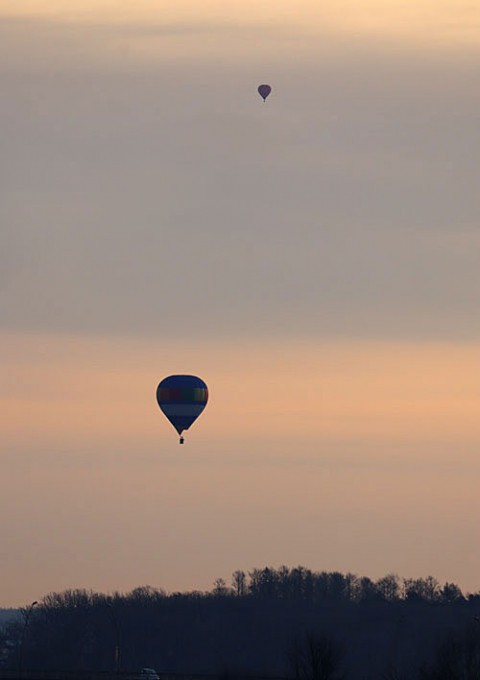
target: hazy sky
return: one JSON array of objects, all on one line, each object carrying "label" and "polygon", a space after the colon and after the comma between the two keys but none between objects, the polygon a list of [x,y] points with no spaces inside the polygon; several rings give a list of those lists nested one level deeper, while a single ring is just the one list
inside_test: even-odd
[{"label": "hazy sky", "polygon": [[[196,0],[119,2],[115,0],[0,0],[0,301],[1,551],[0,606],[25,604],[53,590],[80,587],[122,592],[146,584],[171,590],[204,589],[236,569],[285,564],[370,575],[434,576],[480,591],[479,495],[480,455],[480,271],[479,126],[480,4],[465,0],[262,0]],[[176,372],[199,374],[210,387],[211,401],[182,446],[155,404],[155,389],[161,378]],[[264,105],[255,90],[264,81],[274,90]]]}]

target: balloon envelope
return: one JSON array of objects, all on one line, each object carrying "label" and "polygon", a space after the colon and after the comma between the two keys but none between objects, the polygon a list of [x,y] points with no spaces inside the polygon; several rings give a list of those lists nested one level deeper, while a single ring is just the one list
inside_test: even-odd
[{"label": "balloon envelope", "polygon": [[264,102],[271,92],[271,86],[267,84],[261,84],[258,88],[258,89],[259,94],[263,97]]},{"label": "balloon envelope", "polygon": [[172,375],[162,380],[158,385],[156,394],[159,407],[173,426],[177,431],[179,435],[185,430],[187,430],[203,411],[208,401],[208,388],[204,381],[195,376],[189,375]]}]

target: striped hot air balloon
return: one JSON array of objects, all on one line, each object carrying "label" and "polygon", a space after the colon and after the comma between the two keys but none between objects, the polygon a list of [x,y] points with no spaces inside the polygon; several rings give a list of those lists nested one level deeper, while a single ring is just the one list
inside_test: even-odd
[{"label": "striped hot air balloon", "polygon": [[176,430],[180,436],[179,442],[183,444],[184,439],[182,435],[183,431],[188,429],[203,411],[208,401],[208,388],[204,381],[194,375],[173,375],[165,378],[158,385],[156,394],[159,407]]}]

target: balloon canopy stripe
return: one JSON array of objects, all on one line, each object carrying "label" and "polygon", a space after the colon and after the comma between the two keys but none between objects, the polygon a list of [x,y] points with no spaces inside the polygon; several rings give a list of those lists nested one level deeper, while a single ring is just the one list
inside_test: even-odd
[{"label": "balloon canopy stripe", "polygon": [[198,417],[202,412],[205,407],[205,404],[181,403],[168,403],[162,405],[161,409],[166,416],[170,418],[187,417]]},{"label": "balloon canopy stripe", "polygon": [[179,403],[192,402],[206,404],[208,399],[208,390],[205,388],[191,388],[185,387],[167,388],[163,387],[158,389],[158,400],[162,402],[181,402]]}]

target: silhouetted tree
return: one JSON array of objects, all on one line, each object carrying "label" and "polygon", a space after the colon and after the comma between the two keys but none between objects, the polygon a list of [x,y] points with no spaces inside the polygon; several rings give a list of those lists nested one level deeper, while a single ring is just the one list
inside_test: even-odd
[{"label": "silhouetted tree", "polygon": [[433,576],[427,576],[426,578],[410,579],[404,579],[404,596],[407,601],[422,601],[432,603],[439,601],[441,597],[441,590],[438,582]]},{"label": "silhouetted tree", "polygon": [[236,570],[232,575],[232,587],[234,591],[236,596],[240,597],[244,596],[247,592],[247,581],[245,572],[241,570]]},{"label": "silhouetted tree", "polygon": [[351,573],[347,573],[344,578],[345,578],[345,585],[344,589],[345,599],[350,602],[356,602],[359,600],[360,590],[360,583],[357,575]]},{"label": "silhouetted tree", "polygon": [[422,668],[420,676],[422,680],[478,680],[480,676],[480,636],[478,623],[469,624],[461,635],[450,634],[438,647],[434,661],[429,668]]},{"label": "silhouetted tree", "polygon": [[346,677],[343,670],[344,654],[343,647],[329,635],[317,635],[309,632],[302,640],[295,640],[290,649],[288,655],[289,666],[295,680],[342,680]]},{"label": "silhouetted tree", "polygon": [[212,593],[215,597],[224,597],[230,595],[232,592],[227,586],[225,579],[221,578],[217,578],[214,583],[214,587]]},{"label": "silhouetted tree", "polygon": [[451,604],[460,602],[465,599],[461,590],[456,584],[446,582],[443,587],[440,594],[440,598],[443,603]]},{"label": "silhouetted tree", "polygon": [[257,596],[268,599],[273,598],[277,595],[277,590],[278,580],[276,571],[270,567],[266,567],[261,570],[258,577]]},{"label": "silhouetted tree", "polygon": [[377,589],[373,580],[368,577],[361,577],[359,583],[359,601],[367,602],[377,600],[378,596]]},{"label": "silhouetted tree", "polygon": [[397,575],[389,574],[376,581],[375,585],[376,591],[380,599],[391,602],[399,599],[400,593],[400,582]]}]

